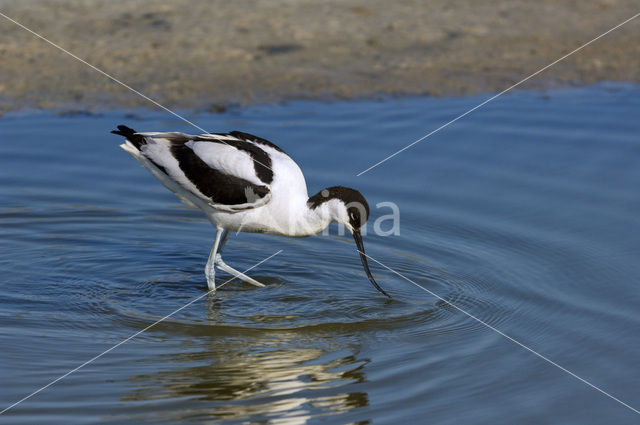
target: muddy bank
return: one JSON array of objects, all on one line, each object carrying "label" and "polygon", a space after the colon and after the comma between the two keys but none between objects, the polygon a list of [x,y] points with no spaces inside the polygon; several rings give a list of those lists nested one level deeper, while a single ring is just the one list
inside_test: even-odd
[{"label": "muddy bank", "polygon": [[[346,0],[321,2],[307,0],[235,1],[160,1],[36,0],[27,2],[0,0],[0,11],[159,102],[171,107],[223,110],[228,103],[249,103],[301,98],[348,98],[387,94],[455,95],[502,90],[640,11],[636,2],[627,0],[571,1],[538,1],[407,0],[395,2]],[[116,107],[152,106],[148,102],[0,16],[0,109],[45,108],[101,110]],[[529,81],[523,88],[542,88],[607,81],[640,81],[640,17]]]}]

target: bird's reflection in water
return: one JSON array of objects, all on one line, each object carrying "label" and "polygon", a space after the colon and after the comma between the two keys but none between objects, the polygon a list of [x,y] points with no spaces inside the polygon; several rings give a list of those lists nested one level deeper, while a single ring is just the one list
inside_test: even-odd
[{"label": "bird's reflection in water", "polygon": [[[188,337],[176,352],[161,355],[167,370],[133,376],[131,380],[136,388],[125,396],[125,401],[182,400],[177,409],[174,403],[170,411],[159,413],[165,421],[168,415],[177,420],[197,417],[215,420],[248,420],[279,424],[301,424],[313,417],[337,414],[368,405],[367,393],[354,390],[353,385],[366,381],[363,369],[369,359],[358,358],[357,344],[336,342],[335,336],[302,329],[261,329],[233,326],[211,326],[180,324],[163,325],[163,331]],[[215,303],[209,303],[209,319],[215,319],[217,309]]]}]

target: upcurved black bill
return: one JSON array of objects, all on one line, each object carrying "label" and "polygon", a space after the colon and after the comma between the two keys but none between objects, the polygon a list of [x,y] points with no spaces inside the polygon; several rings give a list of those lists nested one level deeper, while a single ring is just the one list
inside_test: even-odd
[{"label": "upcurved black bill", "polygon": [[383,294],[389,298],[392,297],[384,291],[377,283],[374,279],[368,265],[367,259],[364,253],[364,247],[362,237],[359,230],[353,230],[353,236],[357,246],[364,269],[369,279],[375,288]]}]

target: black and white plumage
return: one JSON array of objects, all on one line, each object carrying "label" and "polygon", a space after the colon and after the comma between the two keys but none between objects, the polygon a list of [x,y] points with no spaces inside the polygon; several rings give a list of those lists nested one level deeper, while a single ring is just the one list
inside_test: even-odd
[{"label": "black and white plumage", "polygon": [[168,188],[186,203],[201,209],[218,230],[205,270],[209,289],[215,289],[215,271],[216,267],[257,286],[265,286],[227,265],[222,259],[221,253],[230,231],[267,233],[298,237],[311,236],[321,231],[334,221],[341,223],[353,234],[365,271],[371,282],[384,295],[389,296],[375,281],[369,269],[360,232],[369,215],[369,207],[364,197],[356,190],[340,186],[330,187],[309,198],[304,176],[296,163],[281,149],[271,142],[253,135],[236,131],[230,133],[191,135],[176,132],[164,133],[139,133],[121,124],[113,133],[127,138],[121,147],[135,158]]}]

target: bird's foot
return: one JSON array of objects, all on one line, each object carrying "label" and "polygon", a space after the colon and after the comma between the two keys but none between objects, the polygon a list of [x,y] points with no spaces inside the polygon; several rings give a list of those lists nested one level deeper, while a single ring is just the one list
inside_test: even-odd
[{"label": "bird's foot", "polygon": [[229,266],[224,262],[219,254],[217,254],[215,260],[215,264],[219,269],[228,273],[246,282],[258,287],[265,287],[265,285],[261,283],[239,271]]}]

